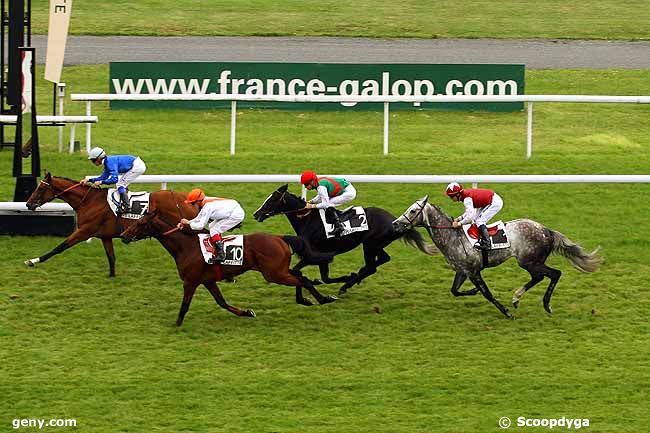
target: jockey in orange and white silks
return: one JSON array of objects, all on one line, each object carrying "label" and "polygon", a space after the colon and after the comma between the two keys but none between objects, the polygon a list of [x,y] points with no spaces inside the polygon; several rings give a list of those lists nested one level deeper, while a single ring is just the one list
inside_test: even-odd
[{"label": "jockey in orange and white silks", "polygon": [[315,208],[320,209],[325,209],[327,215],[334,223],[334,229],[332,233],[337,237],[344,230],[338,214],[335,209],[336,206],[349,202],[356,197],[356,190],[352,184],[347,180],[342,178],[321,176],[317,176],[315,172],[308,170],[302,173],[301,178],[301,183],[309,190],[316,189],[317,195],[306,203],[306,208],[309,209]]},{"label": "jockey in orange and white silks", "polygon": [[201,230],[205,228],[209,228],[211,240],[215,248],[213,256],[215,261],[221,261],[225,259],[225,252],[223,246],[222,233],[233,228],[242,222],[245,216],[244,210],[236,200],[224,198],[206,196],[204,192],[200,189],[193,189],[188,195],[185,203],[189,204],[198,203],[201,209],[198,215],[192,220],[181,219],[177,226],[182,229],[183,227],[188,226],[193,230]]},{"label": "jockey in orange and white silks", "polygon": [[489,236],[486,225],[503,207],[503,201],[501,197],[492,190],[475,188],[469,189],[464,189],[458,182],[452,182],[447,186],[446,193],[453,201],[458,201],[462,202],[465,208],[465,212],[460,216],[454,219],[452,224],[454,228],[460,227],[464,224],[474,222],[479,230],[480,236],[479,242],[475,246],[479,248],[488,249],[490,244]]}]

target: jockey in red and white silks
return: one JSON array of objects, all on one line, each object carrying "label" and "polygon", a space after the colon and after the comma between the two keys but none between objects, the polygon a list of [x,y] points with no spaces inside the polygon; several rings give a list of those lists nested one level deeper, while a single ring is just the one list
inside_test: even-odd
[{"label": "jockey in red and white silks", "polygon": [[474,221],[481,235],[477,246],[481,248],[489,248],[490,241],[486,225],[503,207],[503,201],[501,197],[492,190],[474,188],[465,190],[459,183],[453,182],[448,185],[445,193],[454,201],[461,201],[465,208],[465,212],[460,216],[454,219],[452,226],[456,228]]}]

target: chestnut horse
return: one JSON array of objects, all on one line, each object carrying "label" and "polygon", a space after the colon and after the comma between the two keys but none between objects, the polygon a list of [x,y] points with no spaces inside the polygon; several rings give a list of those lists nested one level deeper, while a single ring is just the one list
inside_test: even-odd
[{"label": "chestnut horse", "polygon": [[244,235],[244,243],[243,266],[207,264],[204,260],[197,236],[194,232],[186,233],[175,228],[174,224],[162,218],[157,208],[132,225],[122,233],[123,242],[127,243],[149,237],[155,237],[174,258],[179,275],[183,281],[184,295],[176,323],[177,327],[181,325],[197,287],[202,284],[207,288],[219,306],[238,316],[256,317],[254,311],[250,309],[242,310],[227,304],[216,282],[223,279],[227,280],[250,270],[259,271],[267,281],[288,286],[295,287],[296,303],[304,305],[313,305],[311,301],[303,297],[302,287],[305,287],[320,304],[330,303],[338,299],[333,296],[324,296],[298,271],[290,271],[291,249],[303,259],[315,264],[331,261],[334,254],[315,253],[305,239],[295,236],[282,236],[260,233]]},{"label": "chestnut horse", "polygon": [[[28,266],[33,267],[37,263],[43,262],[73,246],[92,237],[96,237],[101,239],[108,260],[110,277],[115,277],[115,256],[112,238],[118,238],[124,229],[132,224],[134,220],[117,217],[110,208],[107,201],[107,189],[101,189],[79,184],[77,181],[62,177],[52,176],[49,172],[45,172],[45,176],[26,203],[28,209],[33,210],[42,205],[57,198],[66,202],[75,210],[77,217],[77,229],[61,243],[49,252],[37,258],[30,259],[24,262]],[[168,191],[167,190],[150,193],[150,208],[154,207],[170,219],[193,218],[198,212],[197,208],[183,203],[187,193]]]}]

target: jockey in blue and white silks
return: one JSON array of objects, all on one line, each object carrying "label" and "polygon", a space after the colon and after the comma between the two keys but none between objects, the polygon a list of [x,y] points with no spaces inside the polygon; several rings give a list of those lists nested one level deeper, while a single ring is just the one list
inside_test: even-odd
[{"label": "jockey in blue and white silks", "polygon": [[96,147],[89,152],[88,159],[96,166],[104,165],[104,170],[100,176],[92,178],[87,181],[83,180],[82,183],[91,183],[98,187],[103,184],[109,185],[116,184],[121,199],[120,212],[127,212],[129,208],[128,187],[135,179],[146,171],[146,166],[142,159],[138,157],[130,155],[109,155],[108,157],[102,148]]}]

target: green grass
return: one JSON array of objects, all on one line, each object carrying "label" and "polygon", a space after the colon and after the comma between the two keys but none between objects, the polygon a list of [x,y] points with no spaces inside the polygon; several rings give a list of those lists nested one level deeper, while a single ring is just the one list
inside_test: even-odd
[{"label": "green grass", "polygon": [[[532,1],[487,1],[461,2],[450,0],[433,2],[409,0],[397,1],[359,1],[307,0],[303,1],[273,0],[225,1],[221,0],[139,1],[114,0],[107,2],[74,2],[70,32],[77,35],[150,35],[173,36],[201,35],[216,36],[332,36],[394,38],[452,38],[534,38],[650,40],[650,12],[646,1],[591,0],[587,2],[569,2],[554,0]],[[38,34],[47,34],[48,2],[32,2],[33,17],[32,30]]]},{"label": "green grass", "polygon": [[[229,303],[257,311],[257,319],[238,318],[217,307],[204,289],[198,291],[182,328],[173,326],[183,291],[172,259],[154,240],[116,246],[118,277],[109,280],[101,242],[84,243],[30,270],[21,262],[50,250],[63,239],[55,237],[0,237],[0,431],[10,431],[12,418],[76,418],[78,432],[100,433],[125,432],[498,432],[498,418],[590,418],[590,432],[637,433],[650,422],[647,411],[650,328],[647,318],[650,300],[645,279],[650,273],[647,229],[648,185],[503,185],[493,185],[505,199],[502,219],[530,217],[566,234],[589,250],[601,245],[605,263],[595,274],[580,274],[559,256],[548,262],[564,272],[553,298],[554,316],[542,311],[543,283],[524,296],[515,321],[507,321],[481,297],[454,299],[449,292],[453,274],[441,257],[428,257],[398,242],[387,248],[393,260],[335,304],[308,308],[294,305],[292,289],[265,283],[259,274],[247,273],[234,284],[220,284]],[[430,174],[544,174],[647,173],[650,154],[649,106],[631,105],[535,104],[534,156],[525,160],[525,114],[400,112],[391,116],[391,155],[381,155],[382,113],[311,113],[244,110],[238,114],[238,154],[229,157],[229,111],[108,111],[105,104],[93,104],[101,122],[93,128],[93,140],[110,151],[141,154],[151,174],[222,173],[297,173],[308,167],[323,173]],[[527,93],[648,94],[650,71],[528,71]],[[357,204],[381,206],[397,214],[426,193],[451,214],[461,210],[442,195],[444,185],[357,184]],[[291,233],[290,225],[280,216],[258,224],[250,216],[277,184],[207,184],[206,192],[237,198],[247,211],[244,232]],[[76,178],[98,172],[82,155],[56,152],[56,128],[41,128],[43,165],[55,174]],[[514,261],[483,273],[496,296],[507,304],[513,291],[529,279]],[[67,67],[63,74],[71,92],[105,92],[107,67]],[[0,150],[0,200],[12,197],[11,152]],[[362,262],[360,250],[337,257],[332,270],[336,275],[357,270]],[[41,114],[47,110],[48,85],[41,88]],[[84,107],[68,101],[65,112],[80,115]],[[337,293],[338,285],[322,287],[323,293]],[[171,185],[182,191],[191,185]]]}]

